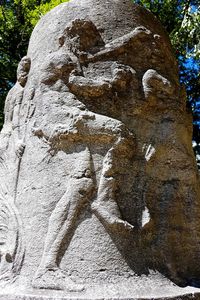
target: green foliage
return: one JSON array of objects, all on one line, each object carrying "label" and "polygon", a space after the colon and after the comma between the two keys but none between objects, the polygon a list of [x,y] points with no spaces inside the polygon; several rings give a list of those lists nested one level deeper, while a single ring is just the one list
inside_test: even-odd
[{"label": "green foliage", "polygon": [[21,1],[23,8],[25,17],[25,21],[27,24],[27,22],[31,24],[32,30],[37,23],[40,18],[53,8],[58,5],[64,2],[68,2],[65,0],[51,0],[41,1],[33,0],[29,1],[25,0],[15,0],[13,1],[17,4],[15,5],[19,5]]},{"label": "green foliage", "polygon": [[186,57],[192,56],[199,60],[200,56],[200,39],[199,41],[200,33],[200,16],[199,11],[200,5],[199,0],[150,0],[138,0],[134,1],[143,5],[156,15],[164,26],[166,30],[169,34],[173,45],[178,50],[180,54]]},{"label": "green foliage", "polygon": [[35,25],[42,16],[51,9],[61,3],[67,1],[61,0],[0,0],[0,128],[2,127],[3,121],[3,112],[4,102],[7,94],[10,88],[12,87],[16,80],[16,74],[17,64],[26,53],[30,36],[33,29]]}]

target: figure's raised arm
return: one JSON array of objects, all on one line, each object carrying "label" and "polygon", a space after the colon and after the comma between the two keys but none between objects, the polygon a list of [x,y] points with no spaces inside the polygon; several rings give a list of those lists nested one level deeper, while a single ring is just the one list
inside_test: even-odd
[{"label": "figure's raised arm", "polygon": [[129,66],[121,64],[114,62],[111,66],[111,78],[107,78],[106,76],[95,79],[90,78],[82,76],[78,74],[74,71],[70,74],[69,78],[68,87],[70,91],[78,97],[82,97],[85,99],[90,100],[107,95],[111,92],[122,92],[127,90],[127,86],[132,82],[136,87],[138,84],[138,82],[135,70]]},{"label": "figure's raised arm", "polygon": [[98,114],[95,114],[89,111],[85,110],[80,112],[80,114],[75,116],[71,115],[71,121],[66,122],[66,124],[57,124],[53,129],[49,135],[43,129],[37,128],[32,129],[33,134],[44,141],[50,145],[52,149],[59,149],[63,147],[63,145],[70,145],[73,143],[79,143],[98,142],[105,144],[114,143],[119,140],[134,140],[134,136],[126,127],[121,121]]},{"label": "figure's raised arm", "polygon": [[89,98],[94,98],[102,96],[110,91],[112,87],[109,81],[103,80],[95,80],[87,78],[83,76],[76,75],[74,71],[69,77],[69,81],[68,86],[71,92],[76,95],[80,97]]},{"label": "figure's raised arm", "polygon": [[81,63],[87,63],[99,61],[103,59],[112,57],[113,56],[121,54],[127,51],[127,47],[132,46],[133,46],[138,43],[139,40],[145,40],[143,39],[152,37],[152,33],[149,30],[142,26],[136,28],[130,32],[121,37],[117,38],[109,43],[105,45],[105,47],[101,50],[93,55],[91,55],[80,57]]}]

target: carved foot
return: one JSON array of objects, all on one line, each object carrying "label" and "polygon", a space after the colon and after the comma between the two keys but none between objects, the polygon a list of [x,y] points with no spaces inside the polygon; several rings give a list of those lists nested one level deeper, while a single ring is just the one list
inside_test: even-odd
[{"label": "carved foot", "polygon": [[32,286],[35,288],[40,289],[49,289],[62,290],[66,290],[72,292],[80,292],[84,290],[84,286],[79,284],[77,284],[69,278],[65,272],[57,268],[51,269],[38,270],[32,282]]},{"label": "carved foot", "polygon": [[134,228],[134,226],[129,223],[128,222],[123,220],[119,217],[116,214],[116,217],[113,213],[109,213],[109,208],[108,206],[106,211],[105,207],[104,209],[101,204],[94,202],[91,205],[91,209],[92,211],[102,223],[112,231],[116,233],[128,233],[133,232]]}]

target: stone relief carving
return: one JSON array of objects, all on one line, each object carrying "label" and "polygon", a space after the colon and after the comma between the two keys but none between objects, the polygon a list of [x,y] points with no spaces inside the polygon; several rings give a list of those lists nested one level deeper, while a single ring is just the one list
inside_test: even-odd
[{"label": "stone relief carving", "polygon": [[[3,284],[14,281],[19,273],[22,266],[25,252],[25,247],[23,239],[23,229],[22,222],[16,203],[16,197],[21,161],[25,146],[24,142],[20,138],[19,117],[25,86],[27,81],[31,63],[30,58],[24,56],[18,66],[17,73],[17,81],[15,85],[8,94],[5,105],[5,121],[2,133],[6,139],[5,144],[1,145],[0,170],[1,179],[0,190],[0,203],[1,201],[0,218],[0,278]],[[9,142],[14,144],[15,153],[16,157],[13,159],[15,160],[14,179],[12,186],[3,179],[13,172],[9,168],[9,158],[4,154],[3,150],[5,151],[4,147],[9,148]],[[9,141],[9,136],[16,130],[17,132],[13,141]]]},{"label": "stone relief carving", "polygon": [[[1,134],[0,161],[0,191],[0,284],[13,287],[22,286],[33,294],[34,299],[52,292],[52,296],[66,297],[69,292],[84,293],[84,297],[90,299],[93,290],[102,298],[136,298],[134,292],[142,287],[144,282],[151,283],[177,291],[168,278],[180,286],[198,283],[199,270],[195,267],[199,257],[198,250],[193,250],[198,241],[188,228],[198,228],[198,208],[191,214],[187,208],[198,207],[198,187],[190,149],[188,145],[191,135],[187,112],[185,108],[183,90],[179,87],[176,66],[167,38],[153,17],[137,10],[139,6],[134,6],[140,18],[132,10],[120,21],[102,14],[98,15],[98,7],[105,8],[103,2],[83,1],[85,5],[79,5],[78,0],[72,0],[55,9],[55,14],[44,17],[32,36],[27,56],[21,59],[17,72],[17,82],[8,95],[5,107],[5,123]],[[118,1],[111,1],[110,5],[117,11]],[[185,245],[193,254],[188,256]],[[106,283],[106,295],[101,287]],[[120,8],[127,2],[121,1]],[[93,5],[97,11],[92,13]],[[177,245],[178,240],[184,247]],[[76,14],[74,8],[81,11]]]},{"label": "stone relief carving", "polygon": [[[14,197],[11,196],[9,190],[11,189],[5,185],[5,183],[3,187],[1,183],[1,191],[0,200],[1,204],[0,217],[0,271],[1,286],[2,285],[13,282],[19,274],[22,266],[25,251],[23,237],[23,230],[22,221],[19,214],[18,210],[14,201]],[[6,168],[5,163],[1,157],[1,168]]]},{"label": "stone relief carving", "polygon": [[[71,291],[82,291],[85,287],[75,283],[59,267],[58,255],[63,242],[74,231],[79,216],[87,205],[91,204],[91,210],[103,224],[108,231],[124,234],[130,231],[134,234],[134,226],[122,219],[119,207],[115,199],[117,166],[116,162],[120,159],[126,161],[131,159],[137,146],[134,136],[122,122],[116,119],[101,115],[92,111],[76,109],[75,113],[69,111],[69,120],[64,124],[57,124],[49,135],[45,132],[45,128],[32,128],[33,134],[44,140],[49,145],[52,155],[66,147],[66,143],[81,144],[86,148],[81,153],[80,158],[74,171],[71,175],[66,192],[58,202],[50,217],[48,229],[41,261],[33,281],[33,286],[37,288],[54,289],[67,289]],[[63,34],[59,39],[60,49],[48,55],[41,67],[40,84],[41,92],[57,91],[61,93],[70,92],[84,102],[95,101],[95,98],[107,97],[127,92],[132,85],[136,90],[139,86],[139,80],[136,71],[131,67],[122,63],[118,58],[127,51],[129,47],[137,46],[141,41],[154,38],[151,32],[144,27],[137,27],[131,32],[107,44],[103,40],[95,25],[91,21],[78,19],[65,29]],[[15,127],[19,127],[18,120],[14,122],[14,108],[18,110],[15,114],[19,119],[19,112],[30,67],[30,61],[29,57],[24,57],[18,67],[18,80],[16,85],[13,89],[19,91],[16,98],[16,91],[11,91],[8,96],[5,108],[6,116],[5,127],[10,124]],[[143,77],[142,82],[145,98],[149,99],[151,94],[163,93],[164,97],[172,94],[174,90],[170,82],[154,70],[147,70]],[[102,163],[102,169],[98,186],[95,180],[92,157],[90,150],[90,144],[96,140],[103,145],[110,145]],[[21,160],[25,146],[24,141],[18,140],[16,153],[19,158],[18,163],[18,179]],[[108,67],[110,71],[95,79],[95,64],[103,68]],[[7,253],[5,257],[11,257]],[[17,188],[17,178],[15,192]]]},{"label": "stone relief carving", "polygon": [[175,87],[173,86],[171,82],[170,82],[156,71],[157,70],[153,70],[149,69],[144,75],[142,79],[143,88],[146,100],[151,99],[151,97],[154,97],[155,98],[156,96],[162,99],[163,98],[169,97],[173,95]]},{"label": "stone relief carving", "polygon": [[[73,291],[79,291],[85,287],[75,284],[64,272],[59,269],[58,260],[58,255],[64,239],[73,232],[79,216],[83,211],[85,205],[91,204],[91,210],[108,230],[124,234],[128,231],[133,231],[134,226],[122,219],[119,208],[115,199],[117,164],[118,159],[124,161],[131,159],[135,151],[136,143],[134,136],[125,126],[123,123],[115,119],[100,115],[87,110],[78,110],[74,116],[72,110],[69,124],[58,124],[49,136],[40,128],[33,128],[33,134],[41,138],[49,144],[51,148],[59,151],[66,147],[64,143],[71,144],[83,144],[85,149],[81,153],[73,174],[70,177],[67,190],[56,206],[49,220],[49,225],[42,258],[33,282],[33,286],[37,288],[58,289],[67,289]],[[42,67],[43,72],[40,79],[45,86],[44,91],[48,92],[48,89],[57,89],[62,92],[67,88],[74,94],[92,100],[94,97],[104,95],[109,91],[126,91],[126,87],[135,76],[135,72],[131,67],[119,64],[115,62],[111,64],[112,76],[110,80],[102,79],[102,81],[97,81],[86,78],[83,74],[80,76],[82,67],[79,58],[79,50],[89,50],[91,46],[96,47],[101,40],[100,35],[97,35],[98,39],[94,40],[92,37],[85,34],[85,30],[94,31],[94,35],[96,36],[97,29],[91,21],[81,20],[76,20],[65,31],[68,35],[65,39],[66,46],[51,54],[47,58]],[[111,145],[103,160],[100,179],[98,187],[96,182],[93,167],[92,157],[90,153],[90,144],[97,142],[103,145]],[[89,43],[85,44],[83,39]],[[94,197],[97,198],[90,203]],[[77,32],[81,34],[76,36]]]},{"label": "stone relief carving", "polygon": [[28,74],[30,69],[31,63],[30,58],[24,56],[18,66],[17,73],[17,81],[13,88],[10,91],[7,96],[4,111],[5,117],[4,130],[5,132],[5,127],[11,127],[11,131],[13,126],[14,128],[20,125],[17,123],[20,121],[15,118],[19,119],[19,113],[20,105],[21,105],[25,86],[28,78]]}]

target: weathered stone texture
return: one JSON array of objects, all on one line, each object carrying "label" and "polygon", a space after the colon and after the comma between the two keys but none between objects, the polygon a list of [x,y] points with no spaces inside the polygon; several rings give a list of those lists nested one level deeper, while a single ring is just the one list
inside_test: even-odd
[{"label": "weathered stone texture", "polygon": [[[148,296],[148,288],[143,293],[135,292],[145,282],[164,292],[154,297],[179,297],[181,289],[173,285],[169,280],[180,286],[200,286],[200,183],[191,144],[192,128],[192,117],[186,106],[185,89],[179,85],[177,63],[174,58],[168,37],[159,23],[151,13],[128,1],[73,0],[57,7],[42,18],[33,31],[27,55],[19,64],[16,84],[8,94],[5,107],[5,123],[1,133],[0,164],[0,199],[1,203],[0,230],[0,284],[11,289],[13,294],[9,299],[38,299],[40,289],[42,300],[45,295],[51,299],[49,290],[63,290],[58,299],[86,299],[103,297],[109,299],[142,298]],[[111,293],[100,290],[104,284],[118,292]],[[191,293],[185,288],[182,293]],[[74,298],[68,292],[76,293]],[[5,288],[4,296],[8,299]],[[173,292],[167,295],[167,290]]]}]

